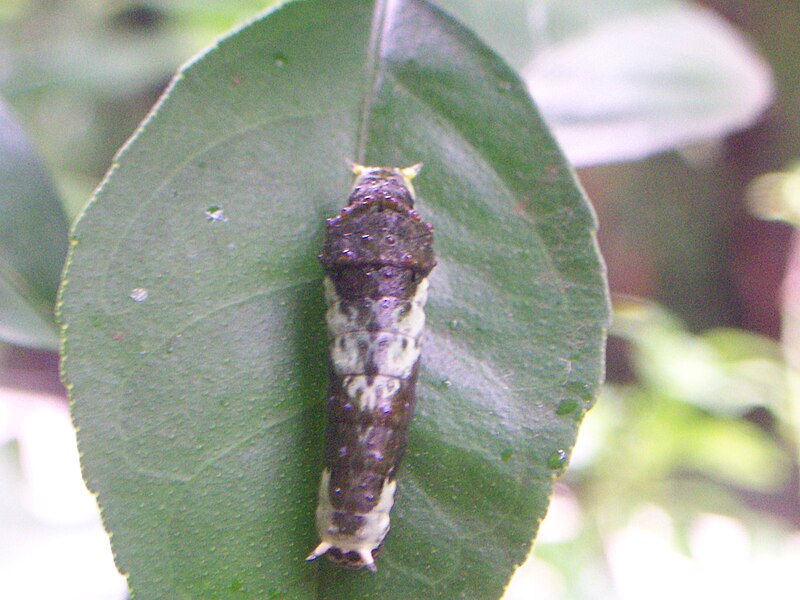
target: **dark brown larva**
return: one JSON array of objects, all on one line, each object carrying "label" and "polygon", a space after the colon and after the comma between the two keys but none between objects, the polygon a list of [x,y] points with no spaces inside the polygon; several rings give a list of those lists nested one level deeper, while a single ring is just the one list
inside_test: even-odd
[{"label": "dark brown larva", "polygon": [[325,464],[320,483],[316,522],[320,543],[306,560],[312,560],[326,553],[331,559],[351,567],[376,570],[374,560],[389,529],[391,509],[396,488],[396,473],[406,446],[407,431],[416,403],[416,386],[429,274],[435,265],[432,229],[413,209],[415,198],[411,180],[419,171],[421,164],[406,168],[367,167],[354,164],[355,182],[347,205],[339,215],[327,221],[327,232],[320,260],[323,267],[330,351],[328,401],[328,424],[325,447]]}]

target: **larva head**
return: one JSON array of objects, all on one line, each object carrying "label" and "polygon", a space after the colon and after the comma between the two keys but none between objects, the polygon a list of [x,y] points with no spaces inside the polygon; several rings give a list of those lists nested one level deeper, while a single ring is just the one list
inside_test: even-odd
[{"label": "larva head", "polygon": [[366,166],[352,163],[352,168],[355,178],[349,200],[351,204],[378,201],[392,200],[403,205],[409,209],[413,208],[415,197],[415,191],[411,181],[418,174],[422,167],[422,162],[405,168]]}]

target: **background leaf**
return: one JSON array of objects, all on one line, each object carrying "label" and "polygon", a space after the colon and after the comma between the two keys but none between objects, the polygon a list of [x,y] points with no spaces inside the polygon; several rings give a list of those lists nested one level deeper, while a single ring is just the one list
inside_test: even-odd
[{"label": "background leaf", "polygon": [[716,139],[752,124],[773,100],[771,69],[749,40],[715,12],[692,3],[670,0],[591,0],[578,3],[547,0],[497,0],[490,3],[471,0],[435,0],[437,4],[461,18],[512,65],[518,69],[568,158],[578,166],[640,159],[659,152]]},{"label": "background leaf", "polygon": [[67,222],[56,193],[43,165],[17,123],[13,121],[4,104],[0,101],[0,339],[7,342],[37,348],[54,350],[58,349],[58,339],[53,310],[60,273],[67,250]]},{"label": "background leaf", "polygon": [[[547,505],[553,477],[564,468],[581,416],[591,406],[601,375],[607,307],[603,274],[594,239],[595,221],[570,172],[515,75],[468,32],[422,1],[291,2],[228,38],[181,72],[156,112],[127,147],[74,230],[75,241],[63,289],[64,363],[87,481],[98,497],[119,564],[138,596],[203,597],[499,597],[515,566],[523,561]],[[321,461],[326,366],[321,270],[315,258],[321,243],[324,219],[338,212],[351,184],[345,160],[393,164],[426,163],[417,185],[420,212],[435,225],[439,263],[432,277],[417,419],[413,426],[390,535],[377,575],[344,571],[328,564],[308,565],[301,560],[316,541],[312,520]]]}]

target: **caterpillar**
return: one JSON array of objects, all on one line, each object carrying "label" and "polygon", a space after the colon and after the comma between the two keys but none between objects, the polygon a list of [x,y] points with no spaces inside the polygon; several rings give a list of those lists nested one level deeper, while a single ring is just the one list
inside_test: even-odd
[{"label": "caterpillar", "polygon": [[320,543],[306,559],[311,561],[325,554],[333,561],[349,567],[376,571],[375,560],[389,531],[391,510],[395,496],[397,470],[405,450],[409,424],[414,412],[428,278],[436,263],[433,251],[433,226],[423,221],[414,209],[415,193],[411,180],[421,171],[421,163],[407,168],[371,167],[353,164],[355,179],[346,207],[335,217],[328,219],[323,250],[319,257],[325,274],[323,283],[327,308],[326,319],[329,342],[329,380],[327,396],[328,425],[326,433],[324,467],[320,481],[316,525]]}]

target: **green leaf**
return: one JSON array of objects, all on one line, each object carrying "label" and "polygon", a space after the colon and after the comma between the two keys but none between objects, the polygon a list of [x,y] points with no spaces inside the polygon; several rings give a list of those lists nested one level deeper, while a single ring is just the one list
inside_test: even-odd
[{"label": "green leaf", "polygon": [[519,70],[568,158],[579,166],[638,159],[674,148],[716,140],[733,131],[750,126],[774,99],[771,69],[748,39],[715,12],[692,3],[672,0],[585,0],[581,3],[558,0],[495,0],[486,3],[473,0],[435,0],[436,4],[464,20],[509,63]]},{"label": "green leaf", "polygon": [[[523,562],[548,503],[553,477],[564,468],[582,415],[591,405],[600,380],[608,303],[590,209],[516,76],[466,30],[423,1],[290,2],[231,36],[183,70],[156,111],[121,156],[73,232],[75,240],[63,288],[64,376],[71,393],[85,476],[98,497],[119,565],[140,598],[302,597],[499,597],[516,565]],[[302,562],[317,540],[312,521],[321,466],[327,358],[319,252],[325,220],[344,205],[351,181],[345,160],[396,165],[426,163],[417,185],[419,212],[435,225],[439,263],[432,276],[418,403],[389,536],[377,574],[342,570],[324,561]]]},{"label": "green leaf", "polygon": [[60,274],[67,251],[67,225],[65,216],[57,195],[44,167],[19,126],[0,101],[0,339],[7,342],[42,349],[58,350],[58,336],[53,311]]}]

